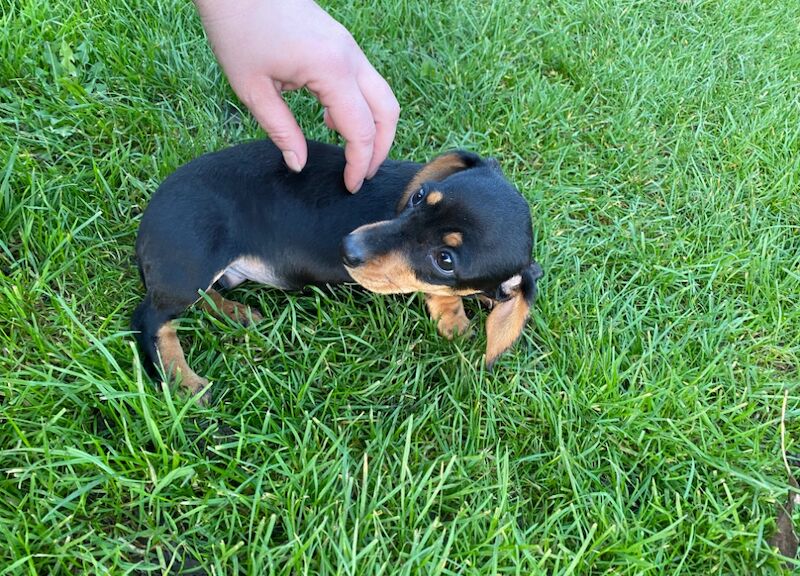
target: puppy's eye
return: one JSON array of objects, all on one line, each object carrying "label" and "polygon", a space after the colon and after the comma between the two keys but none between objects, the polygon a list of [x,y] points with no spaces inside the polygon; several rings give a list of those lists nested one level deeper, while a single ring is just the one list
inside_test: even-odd
[{"label": "puppy's eye", "polygon": [[424,188],[421,188],[411,197],[409,202],[411,207],[417,206],[422,201],[425,196],[426,192]]},{"label": "puppy's eye", "polygon": [[454,269],[454,261],[451,253],[447,251],[442,250],[442,251],[437,252],[434,258],[434,261],[437,267],[443,272],[447,274],[452,274]]}]

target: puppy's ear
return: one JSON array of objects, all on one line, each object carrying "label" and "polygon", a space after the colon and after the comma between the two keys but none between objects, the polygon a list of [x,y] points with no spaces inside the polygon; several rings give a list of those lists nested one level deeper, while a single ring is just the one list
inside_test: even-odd
[{"label": "puppy's ear", "polygon": [[481,157],[474,153],[460,150],[443,154],[435,158],[421,168],[408,185],[397,206],[398,213],[404,208],[412,194],[416,193],[424,182],[433,181],[440,181],[459,171],[474,167],[482,162]]},{"label": "puppy's ear", "polygon": [[473,152],[462,150],[456,150],[438,156],[423,166],[417,177],[423,176],[421,181],[432,180],[442,180],[456,172],[479,165],[483,160],[479,155]]},{"label": "puppy's ear", "polygon": [[543,272],[539,264],[535,262],[518,274],[502,283],[498,292],[510,296],[494,306],[486,321],[487,344],[486,357],[487,370],[491,370],[499,355],[511,347],[521,334],[529,314],[530,307],[534,301],[537,293],[537,283]]}]

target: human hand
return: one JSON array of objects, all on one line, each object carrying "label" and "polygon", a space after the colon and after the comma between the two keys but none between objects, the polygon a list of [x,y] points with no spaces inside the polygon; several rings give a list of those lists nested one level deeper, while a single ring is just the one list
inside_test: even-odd
[{"label": "human hand", "polygon": [[306,88],[323,104],[325,125],[341,134],[345,140],[345,185],[352,193],[359,190],[365,178],[371,178],[385,159],[393,141],[400,110],[398,103],[386,81],[375,71],[348,31],[311,0],[195,0],[211,46],[233,89],[282,152],[287,166],[294,171],[301,171],[307,161],[307,146],[303,133],[281,95],[282,91]]}]

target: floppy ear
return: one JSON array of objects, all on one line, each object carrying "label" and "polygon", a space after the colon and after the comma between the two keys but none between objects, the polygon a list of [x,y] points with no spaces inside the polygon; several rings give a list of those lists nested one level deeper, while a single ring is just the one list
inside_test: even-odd
[{"label": "floppy ear", "polygon": [[539,264],[534,262],[520,273],[505,281],[500,288],[500,292],[512,296],[495,305],[488,317],[486,323],[487,342],[486,357],[487,370],[491,370],[498,357],[511,346],[518,339],[527,320],[530,308],[537,294],[537,281],[544,274]]},{"label": "floppy ear", "polygon": [[400,212],[406,205],[411,195],[417,192],[422,184],[427,181],[440,181],[459,171],[476,166],[482,161],[480,156],[474,153],[460,150],[442,154],[423,166],[420,170],[413,178],[404,192],[397,206],[397,211]]}]

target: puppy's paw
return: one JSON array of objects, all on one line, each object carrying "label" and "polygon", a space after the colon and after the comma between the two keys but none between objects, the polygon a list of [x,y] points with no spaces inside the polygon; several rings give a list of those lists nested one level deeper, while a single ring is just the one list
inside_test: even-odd
[{"label": "puppy's paw", "polygon": [[444,315],[439,318],[437,324],[437,329],[440,334],[449,340],[458,337],[468,337],[472,332],[469,320],[463,312],[459,314]]},{"label": "puppy's paw", "polygon": [[239,302],[226,299],[214,290],[208,290],[205,297],[200,300],[199,304],[200,308],[205,310],[214,316],[220,319],[226,318],[245,326],[249,326],[257,323],[263,320],[263,316],[259,311]]},{"label": "puppy's paw", "polygon": [[199,375],[193,373],[181,379],[180,386],[191,394],[197,397],[197,404],[201,406],[207,406],[211,400],[211,391],[208,380],[199,376]]},{"label": "puppy's paw", "polygon": [[264,320],[264,316],[256,309],[248,306],[244,306],[244,315],[240,321],[243,326],[252,326],[259,323]]},{"label": "puppy's paw", "polygon": [[457,336],[465,336],[470,333],[469,320],[465,314],[461,298],[457,296],[449,296],[426,294],[426,304],[429,312],[432,319],[436,320],[438,332],[447,339],[451,339]]},{"label": "puppy's paw", "polygon": [[263,315],[257,310],[241,303],[227,300],[223,311],[226,316],[246,327],[251,326],[260,322],[264,319]]},{"label": "puppy's paw", "polygon": [[198,396],[196,401],[199,406],[207,407],[211,403],[212,399],[212,393],[211,395],[212,389],[208,388],[202,395]]},{"label": "puppy's paw", "polygon": [[495,301],[488,297],[480,293],[477,297],[479,302],[480,302],[481,306],[489,310],[493,309],[494,305],[495,305]]}]

